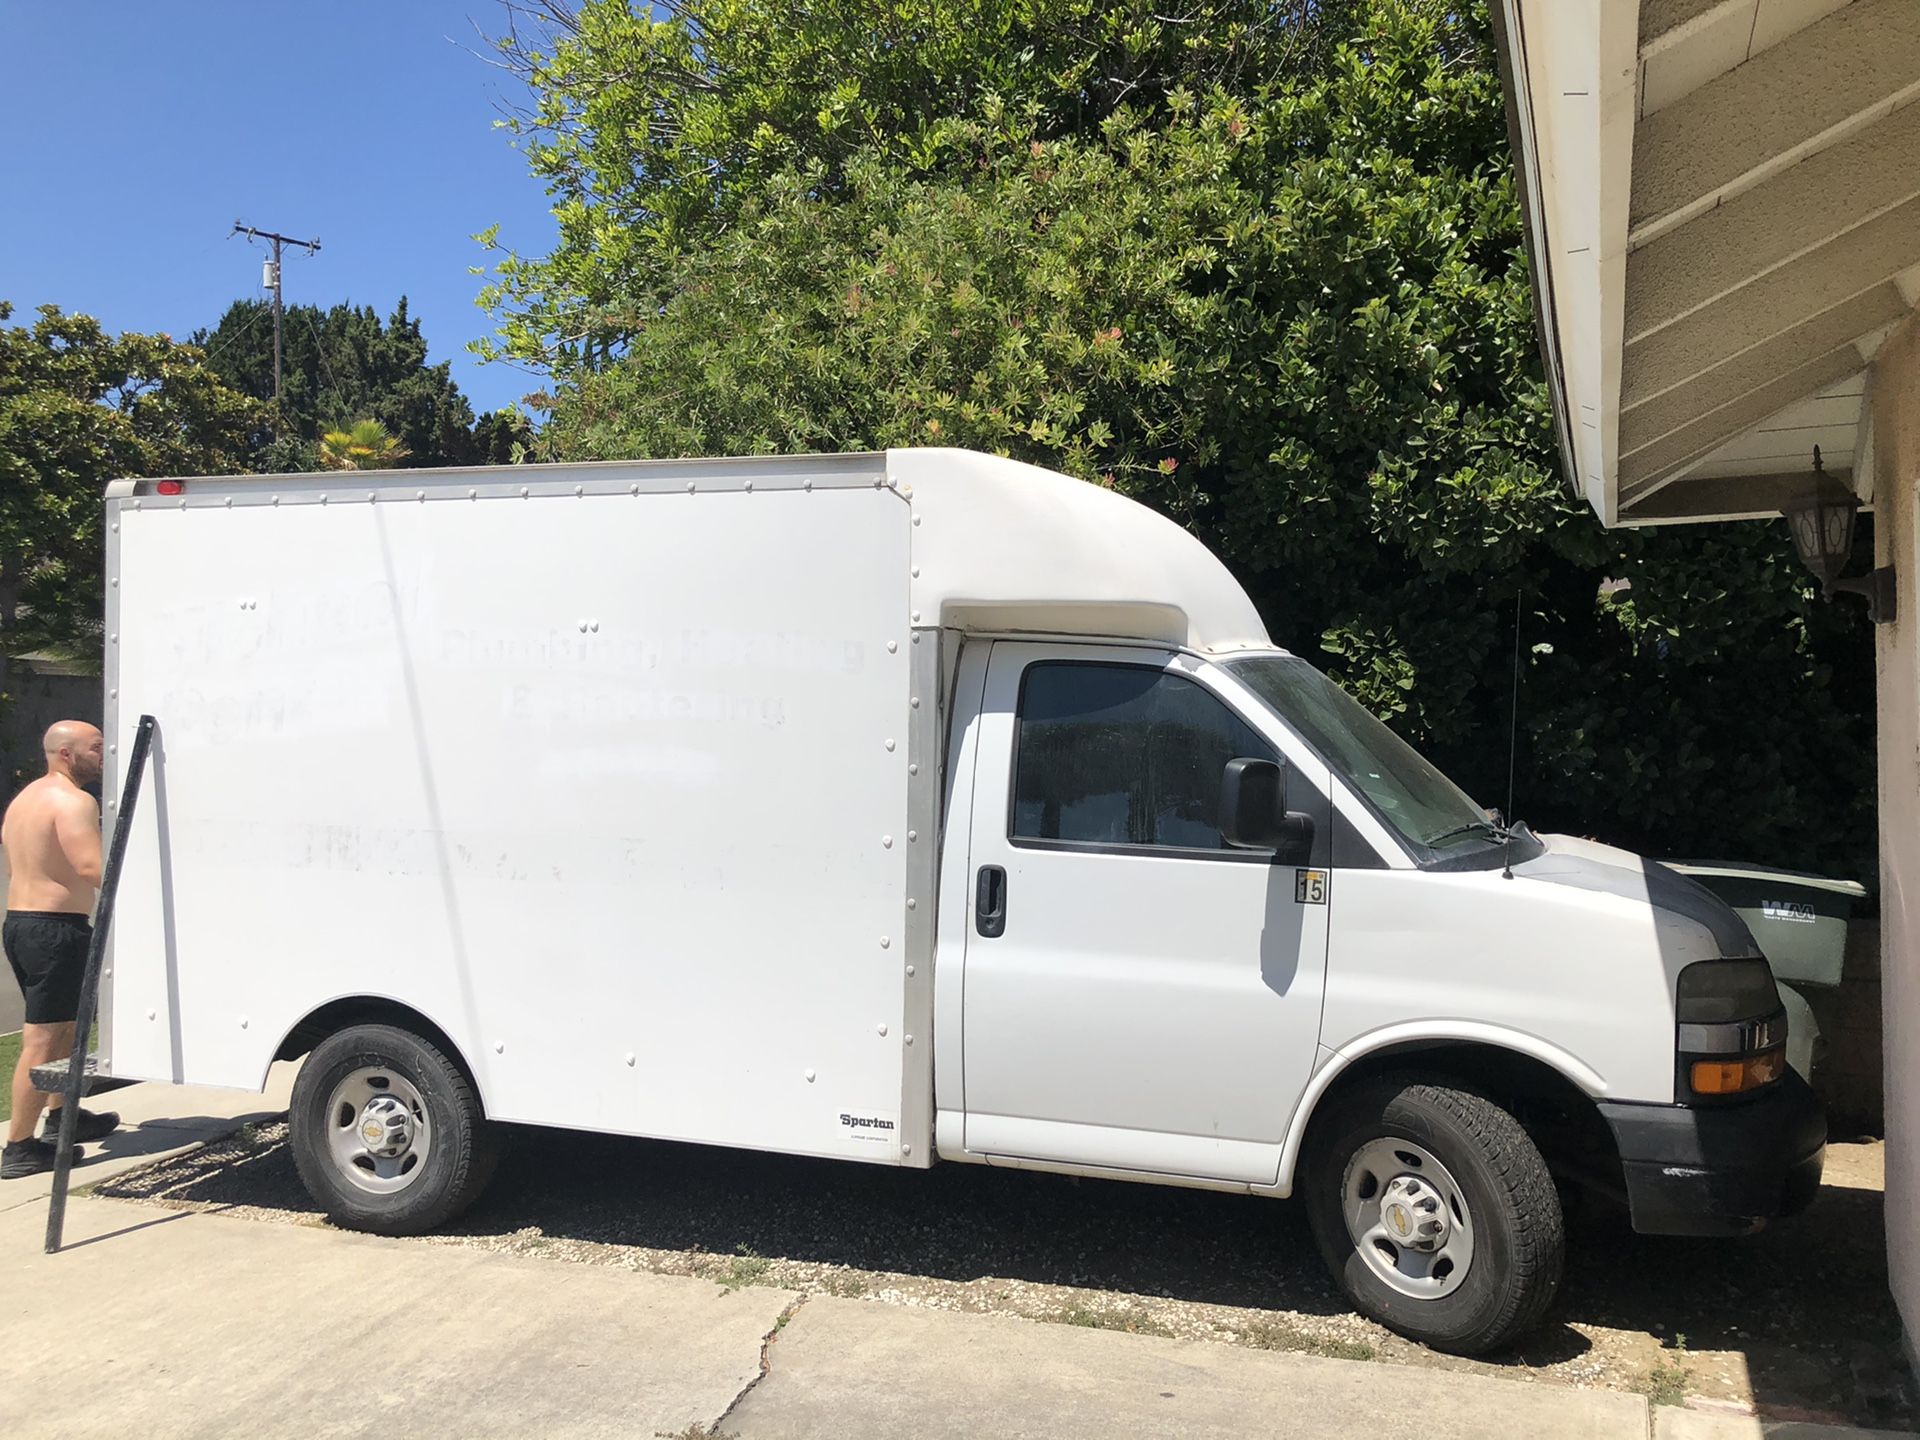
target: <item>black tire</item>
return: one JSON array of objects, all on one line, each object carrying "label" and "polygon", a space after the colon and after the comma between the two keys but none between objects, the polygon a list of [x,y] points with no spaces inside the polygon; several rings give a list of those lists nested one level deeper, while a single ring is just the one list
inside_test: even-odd
[{"label": "black tire", "polygon": [[[336,1226],[383,1235],[414,1235],[434,1230],[467,1208],[489,1181],[498,1156],[495,1133],[484,1117],[476,1091],[463,1069],[433,1042],[396,1026],[369,1023],[340,1031],[319,1044],[308,1057],[294,1084],[290,1110],[291,1145],[299,1174],[308,1192]],[[337,1089],[357,1072],[372,1073],[390,1086],[395,1077],[410,1084],[424,1107],[428,1139],[422,1155],[407,1154],[402,1163],[412,1160],[399,1190],[374,1194],[351,1179],[329,1143],[330,1130],[345,1117],[326,1113]]]},{"label": "black tire", "polygon": [[[1406,1075],[1381,1077],[1335,1099],[1331,1110],[1315,1119],[1303,1165],[1304,1197],[1316,1241],[1333,1275],[1358,1311],[1408,1338],[1444,1352],[1469,1356],[1499,1349],[1540,1325],[1557,1295],[1564,1262],[1564,1225],[1556,1187],[1536,1146],[1513,1117],[1484,1096],[1453,1086]],[[1465,1200],[1473,1225],[1473,1254],[1456,1289],[1437,1298],[1415,1298],[1391,1287],[1358,1251],[1342,1211],[1348,1165],[1370,1141],[1383,1138],[1411,1139],[1450,1171]]]}]

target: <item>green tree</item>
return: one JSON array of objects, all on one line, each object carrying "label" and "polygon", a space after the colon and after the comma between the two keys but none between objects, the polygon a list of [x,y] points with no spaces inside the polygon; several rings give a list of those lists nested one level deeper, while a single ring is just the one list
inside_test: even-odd
[{"label": "green tree", "polygon": [[258,404],[222,384],[197,350],[163,335],[107,334],[93,318],[42,305],[32,325],[7,325],[12,306],[0,301],[0,657],[47,649],[84,665],[98,665],[102,601],[103,495],[108,482],[125,477],[227,472],[245,467],[250,435],[262,420]]},{"label": "green tree", "polygon": [[368,470],[394,468],[405,461],[409,453],[407,447],[376,420],[362,420],[340,429],[328,430],[321,435],[318,448],[321,462],[326,468],[340,470]]},{"label": "green tree", "polygon": [[[405,445],[412,465],[452,465],[476,463],[473,409],[451,377],[449,363],[428,364],[426,340],[404,297],[384,322],[371,306],[288,306],[283,316],[282,421],[275,427],[269,415],[253,435],[253,469],[280,471],[318,468],[321,460],[315,447],[322,432],[371,416]],[[193,341],[207,350],[209,366],[230,386],[269,403],[273,395],[272,305],[263,299],[234,301],[215,328],[196,332]]]},{"label": "green tree", "polygon": [[[684,6],[659,19],[593,0],[529,67],[534,169],[554,188],[561,243],[547,258],[508,258],[489,297],[502,313],[500,348],[556,375],[555,412],[543,442],[562,458],[955,444],[1010,453],[1125,491],[1190,526],[1222,554],[1256,598],[1278,642],[1313,656],[1484,799],[1503,805],[1515,612],[1523,625],[1522,814],[1660,853],[1705,852],[1871,874],[1871,642],[1857,612],[1818,603],[1778,524],[1609,534],[1560,486],[1535,338],[1500,91],[1484,9],[1425,0],[1374,0],[1241,36],[1254,11],[1221,5],[1184,16],[1066,6],[896,6],[898,25],[944,38],[929,52],[867,36],[864,6],[812,7],[806,25],[840,29],[846,63],[820,67],[834,40],[782,41],[788,10],[739,0]],[[1097,12],[1123,25],[1118,53],[1074,36]],[[847,123],[820,96],[850,95]],[[1126,76],[1102,93],[1089,75]]]},{"label": "green tree", "polygon": [[758,0],[679,0],[632,8],[622,0],[505,0],[513,23],[498,44],[505,63],[528,79],[531,103],[508,121],[553,197],[562,244],[544,259],[500,252],[496,278],[484,299],[502,312],[501,337],[480,349],[565,374],[609,357],[642,331],[671,289],[675,259],[726,234],[740,208],[786,171],[805,172],[830,197],[859,157],[876,154],[927,169],[955,158],[937,138],[948,117],[997,108],[1040,139],[1095,132],[1113,114],[1159,115],[1182,89],[1247,88],[1265,75],[1314,68],[1344,35],[1360,0],[915,0],[880,7],[863,0],[824,0],[799,7]]},{"label": "green tree", "polygon": [[484,415],[476,422],[473,433],[475,453],[473,464],[500,465],[522,463],[534,450],[537,444],[537,436],[528,417],[513,409],[501,409]]}]

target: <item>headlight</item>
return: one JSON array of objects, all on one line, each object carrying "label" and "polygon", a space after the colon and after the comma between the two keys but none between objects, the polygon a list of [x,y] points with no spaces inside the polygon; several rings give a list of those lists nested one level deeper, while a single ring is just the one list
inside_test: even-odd
[{"label": "headlight", "polygon": [[1710,961],[1689,966],[1681,972],[1677,984],[1677,1018],[1681,1024],[1715,1024],[1768,1017],[1782,1008],[1770,967],[1764,959]]},{"label": "headlight", "polygon": [[1678,977],[1676,1001],[1678,1067],[1677,1090],[1679,1099],[1721,1099],[1749,1092],[1778,1081],[1784,1073],[1788,1023],[1769,966],[1763,959],[1710,961],[1689,966]]}]

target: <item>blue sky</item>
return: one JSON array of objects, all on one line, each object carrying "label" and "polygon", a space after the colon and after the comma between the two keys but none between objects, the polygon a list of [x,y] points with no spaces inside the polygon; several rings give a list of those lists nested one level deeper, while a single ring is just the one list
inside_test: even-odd
[{"label": "blue sky", "polygon": [[260,295],[262,249],[226,235],[235,220],[323,242],[317,257],[289,251],[283,276],[287,302],[372,304],[385,314],[405,293],[437,360],[446,360],[478,411],[509,403],[538,385],[521,371],[481,363],[464,348],[492,325],[473,300],[482,281],[467,270],[486,261],[472,234],[497,221],[503,242],[534,254],[549,249],[553,228],[544,193],[505,133],[491,127],[500,103],[524,97],[513,78],[460,47],[483,48],[471,21],[497,29],[501,11],[491,0],[308,0],[297,3],[121,3],[0,1],[0,298],[14,302],[16,324],[42,302],[96,315],[108,329],[165,331],[178,337],[214,323],[233,299]]}]

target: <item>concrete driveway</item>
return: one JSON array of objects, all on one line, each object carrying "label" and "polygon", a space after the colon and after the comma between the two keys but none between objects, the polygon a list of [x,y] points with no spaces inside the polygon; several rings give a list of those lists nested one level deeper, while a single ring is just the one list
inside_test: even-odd
[{"label": "concrete driveway", "polygon": [[[401,1241],[346,1233],[302,1216],[264,1222],[256,1197],[144,1204],[87,1193],[104,1178],[132,1169],[111,1188],[139,1190],[149,1177],[212,1172],[233,1186],[285,1159],[270,1139],[295,1067],[276,1065],[267,1095],[150,1085],[115,1092],[130,1127],[78,1171],[63,1250],[44,1255],[45,1177],[0,1187],[0,1423],[8,1437],[407,1436],[833,1437],[1100,1440],[1137,1436],[1228,1437],[1284,1433],[1292,1440],[1465,1440],[1469,1437],[1601,1440],[1799,1440],[1869,1434],[1649,1405],[1640,1395],[1061,1324],[771,1286],[749,1263],[720,1270],[720,1279],[658,1273],[634,1263],[584,1263],[474,1244],[475,1235]],[[256,1126],[198,1152],[197,1142],[249,1123]],[[647,1157],[695,1154],[689,1147],[646,1147]]]},{"label": "concrete driveway", "polygon": [[[284,1062],[272,1066],[264,1094],[206,1087],[141,1084],[118,1089],[88,1102],[90,1110],[113,1110],[121,1116],[121,1127],[106,1140],[82,1146],[82,1158],[72,1171],[71,1185],[76,1192],[93,1188],[153,1164],[196,1151],[208,1141],[232,1136],[239,1128],[283,1117],[298,1065]],[[31,1210],[44,1226],[45,1201],[51,1192],[52,1175],[42,1175],[0,1183],[0,1214]],[[4,1404],[0,1402],[0,1433],[5,1431]]]},{"label": "concrete driveway", "polygon": [[69,1247],[52,1258],[39,1253],[39,1205],[0,1214],[0,1393],[13,1397],[6,1428],[14,1437],[411,1435],[592,1437],[721,1434],[752,1440],[830,1435],[856,1437],[1238,1437],[1283,1429],[1298,1440],[1328,1440],[1363,1433],[1378,1439],[1646,1440],[1649,1416],[1644,1400],[1469,1377],[1436,1377],[1385,1367],[953,1314],[511,1256],[82,1198],[71,1205]]},{"label": "concrete driveway", "polygon": [[71,1203],[67,1247],[52,1257],[40,1253],[41,1204],[0,1211],[0,1394],[9,1397],[6,1430],[13,1437],[361,1436],[725,1437],[748,1440],[828,1436],[899,1440],[1111,1440],[1117,1436],[1239,1437],[1284,1433],[1292,1440],[1504,1440],[1799,1440],[1867,1434],[1670,1409],[1652,1412],[1640,1397],[963,1314],[482,1251],[83,1197]]},{"label": "concrete driveway", "polygon": [[[1898,1322],[1887,1290],[1880,1146],[1833,1145],[1820,1198],[1808,1213],[1739,1243],[1635,1236],[1621,1216],[1575,1210],[1565,1283],[1548,1324],[1510,1351],[1476,1360],[1437,1356],[1354,1314],[1329,1282],[1297,1204],[949,1163],[923,1172],[510,1125],[499,1171],[478,1203],[434,1241],[555,1261],[692,1276],[736,1287],[754,1285],[926,1312],[960,1313],[1291,1353],[1542,1385],[1656,1394],[1821,1423],[1911,1423],[1898,1363]],[[281,1225],[321,1223],[292,1163],[285,1124],[267,1122],[244,1141],[225,1142],[104,1186],[104,1196],[207,1209]]]}]

